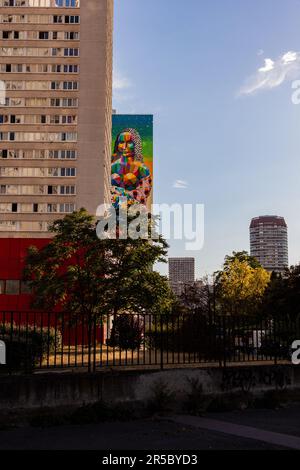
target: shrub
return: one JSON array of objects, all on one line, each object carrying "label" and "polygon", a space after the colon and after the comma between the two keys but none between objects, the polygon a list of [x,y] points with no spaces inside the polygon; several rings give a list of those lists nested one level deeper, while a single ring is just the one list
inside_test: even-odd
[{"label": "shrub", "polygon": [[143,321],[138,317],[131,315],[126,314],[122,314],[115,317],[113,323],[110,339],[107,341],[107,345],[113,347],[118,347],[123,350],[133,350],[140,349],[143,342]]},{"label": "shrub", "polygon": [[13,371],[31,372],[39,363],[41,363],[46,354],[50,354],[61,347],[62,341],[62,337],[60,332],[56,330],[56,335],[54,328],[35,328],[29,325],[29,326],[5,323],[0,326],[0,339],[4,341],[6,345],[6,369]]},{"label": "shrub", "polygon": [[234,338],[225,334],[225,339],[222,331],[218,331],[215,325],[209,321],[208,317],[196,314],[193,315],[182,315],[181,319],[176,318],[175,322],[169,317],[169,324],[155,325],[151,330],[147,332],[147,344],[150,349],[160,349],[177,352],[194,353],[199,359],[206,360],[215,360],[224,359],[224,356],[229,357],[234,353]]},{"label": "shrub", "polygon": [[209,412],[223,412],[239,410],[244,410],[249,408],[253,408],[254,402],[253,395],[249,392],[231,392],[224,394],[215,396],[208,405],[207,410]]},{"label": "shrub", "polygon": [[[260,352],[263,356],[270,357],[277,357],[278,359],[282,359],[291,360],[291,354],[292,354],[290,345],[284,345],[280,340],[269,338],[265,337],[267,338],[263,338],[260,350]],[[291,343],[289,344],[292,344],[292,340]]]},{"label": "shrub", "polygon": [[189,390],[186,394],[186,399],[184,403],[184,409],[189,413],[193,415],[200,415],[205,412],[209,404],[212,399],[210,399],[204,395],[203,390],[203,386],[201,382],[198,378],[191,378],[187,377],[187,385],[189,386]]},{"label": "shrub", "polygon": [[154,382],[151,388],[151,396],[148,402],[148,410],[152,413],[170,411],[173,403],[175,399],[175,392],[170,389],[167,385],[162,379],[158,379],[158,380]]}]

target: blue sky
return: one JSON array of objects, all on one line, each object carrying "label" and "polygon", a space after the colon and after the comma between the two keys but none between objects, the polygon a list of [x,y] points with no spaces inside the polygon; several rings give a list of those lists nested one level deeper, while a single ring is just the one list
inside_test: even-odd
[{"label": "blue sky", "polygon": [[[155,117],[155,203],[205,203],[205,246],[200,252],[185,252],[183,242],[172,242],[169,254],[173,256],[195,256],[198,278],[220,268],[225,255],[235,250],[249,249],[249,222],[253,216],[272,214],[284,216],[289,226],[290,264],[300,262],[300,106],[292,103],[292,81],[300,77],[300,0],[160,0],[115,0],[114,71],[114,106],[119,113],[153,113]],[[174,188],[176,180],[187,181],[187,188]]]}]

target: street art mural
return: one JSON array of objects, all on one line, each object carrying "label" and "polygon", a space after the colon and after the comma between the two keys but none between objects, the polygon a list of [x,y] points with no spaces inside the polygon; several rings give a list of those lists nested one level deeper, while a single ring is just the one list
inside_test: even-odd
[{"label": "street art mural", "polygon": [[153,115],[113,115],[112,156],[112,202],[115,207],[119,204],[120,198],[126,198],[129,205],[139,203],[147,206],[150,212],[153,195]]}]

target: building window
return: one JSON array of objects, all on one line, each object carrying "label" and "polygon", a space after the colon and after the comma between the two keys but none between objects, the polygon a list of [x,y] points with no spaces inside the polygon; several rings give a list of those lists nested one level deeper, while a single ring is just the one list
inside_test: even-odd
[{"label": "building window", "polygon": [[18,295],[20,292],[20,285],[18,280],[6,280],[6,286],[5,293],[8,295]]},{"label": "building window", "polygon": [[49,32],[47,32],[41,31],[43,32],[39,32],[39,39],[42,40],[48,40],[49,38]]}]

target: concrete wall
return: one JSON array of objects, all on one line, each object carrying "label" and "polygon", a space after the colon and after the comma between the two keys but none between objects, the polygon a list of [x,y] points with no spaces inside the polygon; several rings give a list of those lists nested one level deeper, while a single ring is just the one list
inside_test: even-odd
[{"label": "concrete wall", "polygon": [[0,376],[0,412],[21,409],[34,409],[46,407],[53,408],[67,406],[76,406],[96,402],[101,400],[112,403],[135,401],[146,401],[151,397],[153,385],[159,380],[175,393],[178,400],[188,391],[188,378],[199,379],[203,386],[203,393],[208,394],[220,394],[231,391],[251,390],[255,394],[265,390],[284,387],[291,390],[300,388],[300,367],[286,365],[288,366],[262,366],[238,367],[223,369],[214,368],[202,369],[173,369],[162,371],[105,371],[94,374],[82,373],[60,373],[36,374],[32,376]]}]

